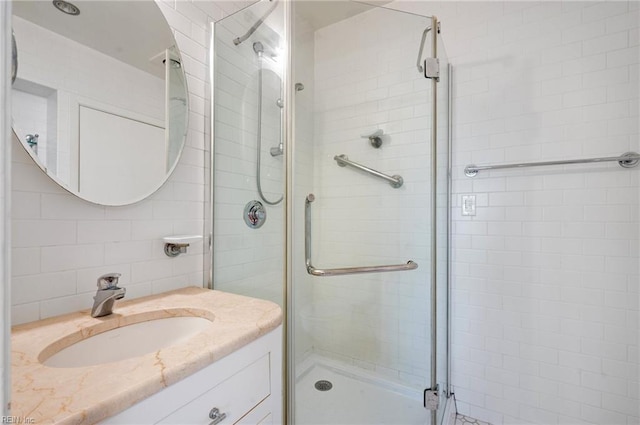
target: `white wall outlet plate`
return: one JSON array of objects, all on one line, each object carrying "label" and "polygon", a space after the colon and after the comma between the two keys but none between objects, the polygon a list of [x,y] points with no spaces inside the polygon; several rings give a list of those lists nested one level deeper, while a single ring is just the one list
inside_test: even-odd
[{"label": "white wall outlet plate", "polygon": [[461,203],[462,213],[463,216],[476,216],[476,195],[462,195],[462,199]]}]

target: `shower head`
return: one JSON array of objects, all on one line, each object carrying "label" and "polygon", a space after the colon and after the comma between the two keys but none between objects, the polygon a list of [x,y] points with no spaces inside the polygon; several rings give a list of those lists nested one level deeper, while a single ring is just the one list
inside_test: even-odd
[{"label": "shower head", "polygon": [[258,41],[253,43],[253,49],[256,54],[262,54],[264,51],[264,45],[260,42]]},{"label": "shower head", "polygon": [[259,41],[253,42],[253,49],[256,54],[259,58],[268,58],[276,62],[278,55],[278,53],[273,49],[270,46],[266,45]]},{"label": "shower head", "polygon": [[278,56],[277,53],[268,46],[265,46],[262,42],[258,41],[257,41],[253,43],[253,49],[255,53],[259,56],[265,56],[274,59]]}]

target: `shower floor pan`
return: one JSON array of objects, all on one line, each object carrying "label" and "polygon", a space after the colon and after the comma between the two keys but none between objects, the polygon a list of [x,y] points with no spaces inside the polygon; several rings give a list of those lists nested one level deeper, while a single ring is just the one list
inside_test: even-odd
[{"label": "shower floor pan", "polygon": [[[357,425],[423,425],[429,423],[431,413],[422,406],[422,392],[385,380],[384,378],[369,374],[354,367],[314,355],[304,363],[306,368],[297,380],[296,391],[296,425]],[[332,384],[329,390],[324,382],[316,386],[322,380]]]}]

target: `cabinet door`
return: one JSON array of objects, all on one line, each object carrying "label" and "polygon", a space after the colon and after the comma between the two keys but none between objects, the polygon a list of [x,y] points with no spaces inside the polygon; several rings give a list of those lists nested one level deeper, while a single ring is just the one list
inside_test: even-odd
[{"label": "cabinet door", "polygon": [[270,395],[270,361],[269,354],[267,354],[197,398],[157,423],[182,425],[187,424],[198,424],[209,425],[212,421],[209,416],[210,411],[216,407],[220,414],[227,415],[219,424],[234,424]]}]

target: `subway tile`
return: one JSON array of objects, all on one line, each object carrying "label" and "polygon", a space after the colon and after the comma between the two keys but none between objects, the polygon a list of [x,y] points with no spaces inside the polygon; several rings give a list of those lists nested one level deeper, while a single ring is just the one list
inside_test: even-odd
[{"label": "subway tile", "polygon": [[14,219],[12,223],[12,245],[15,247],[25,247],[47,246],[72,244],[76,242],[76,224],[74,221],[54,220],[22,220]]},{"label": "subway tile", "polygon": [[626,83],[630,81],[628,67],[619,67],[603,70],[598,70],[582,74],[582,81],[583,87],[590,87],[592,88]]},{"label": "subway tile", "polygon": [[75,271],[69,271],[60,273],[46,273],[28,276],[16,277],[12,280],[11,300],[12,304],[25,304],[62,296],[75,294],[76,286],[76,276]]},{"label": "subway tile", "polygon": [[52,272],[68,270],[74,270],[79,268],[103,265],[104,259],[104,246],[100,244],[84,244],[82,245],[60,245],[41,248],[41,268],[42,272]]},{"label": "subway tile", "polygon": [[40,305],[40,314],[42,319],[52,317],[71,312],[90,309],[93,304],[93,294],[87,293],[85,294],[73,295],[61,297],[51,298],[41,302]]},{"label": "subway tile", "polygon": [[40,216],[44,219],[51,219],[68,220],[77,219],[100,220],[105,217],[105,207],[94,205],[68,194],[62,195],[44,193],[41,196],[41,205],[42,211]]},{"label": "subway tile", "polygon": [[626,32],[619,32],[592,39],[583,41],[583,54],[586,56],[627,48],[628,42],[628,36]]},{"label": "subway tile", "polygon": [[625,397],[604,393],[603,395],[602,408],[616,414],[625,414],[637,418],[640,414],[640,409],[637,398]]},{"label": "subway tile", "polygon": [[629,8],[630,12],[628,13],[610,17],[611,18],[606,19],[606,29],[607,33],[612,33],[622,31],[631,30],[637,28],[640,21],[640,17],[637,9],[633,11],[633,7],[636,6],[635,2],[629,2]]},{"label": "subway tile", "polygon": [[95,243],[104,242],[127,241],[131,239],[131,221],[120,221],[102,220],[99,226],[93,221],[77,221],[77,230],[78,234],[77,239],[77,243]]},{"label": "subway tile", "polygon": [[[624,348],[625,344],[619,344],[593,339],[589,339],[583,338],[581,342],[581,352],[588,355],[597,356],[603,359],[607,359],[621,361],[627,361],[627,356]],[[583,384],[587,387],[594,389],[597,389],[595,382],[608,379],[607,377],[593,374],[589,374],[587,377],[583,376]],[[612,392],[619,394],[626,394],[626,389],[624,389],[624,385],[620,386],[617,384],[610,384],[611,387],[617,386],[618,390]],[[593,383],[590,385],[585,384],[585,381]],[[605,389],[603,385],[600,389]],[[624,390],[624,393],[619,392]]]},{"label": "subway tile", "polygon": [[12,217],[18,217],[23,220],[34,219],[40,218],[40,213],[41,209],[40,204],[40,193],[12,191]]},{"label": "subway tile", "polygon": [[21,276],[39,273],[41,270],[41,253],[39,247],[22,248],[12,247],[11,268],[12,276]]},{"label": "subway tile", "polygon": [[11,322],[12,326],[18,325],[35,321],[40,319],[40,303],[36,302],[33,303],[16,305],[12,305],[11,312]]},{"label": "subway tile", "polygon": [[135,283],[152,281],[161,279],[170,278],[173,274],[173,267],[169,258],[166,259],[136,262],[131,265],[131,281]]},{"label": "subway tile", "polygon": [[559,387],[559,395],[563,398],[596,407],[600,407],[602,403],[602,391],[590,389],[580,385],[574,385],[561,383]]},{"label": "subway tile", "polygon": [[594,23],[587,23],[580,25],[570,27],[566,29],[562,30],[562,37],[563,43],[570,43],[587,40],[604,35],[606,31],[606,25],[604,21],[598,21]]},{"label": "subway tile", "polygon": [[582,20],[586,23],[597,22],[598,20],[602,20],[609,17],[621,15],[628,11],[628,2],[604,2],[602,3],[598,3],[594,5],[590,5],[582,10]]},{"label": "subway tile", "polygon": [[629,48],[612,51],[607,52],[607,68],[616,68],[629,65],[637,64],[639,60],[638,48],[634,47]]},{"label": "subway tile", "polygon": [[[580,57],[569,60],[563,59],[561,63],[562,69],[562,74],[566,76],[572,75],[577,78],[582,74],[592,72],[603,70],[607,67],[606,54],[602,52],[602,54]],[[585,85],[585,89],[591,87],[590,85]]]},{"label": "subway tile", "polygon": [[568,384],[576,385],[580,383],[581,376],[580,371],[575,365],[568,366],[559,366],[548,364],[540,364],[540,376],[543,378],[552,379],[556,381]]}]

